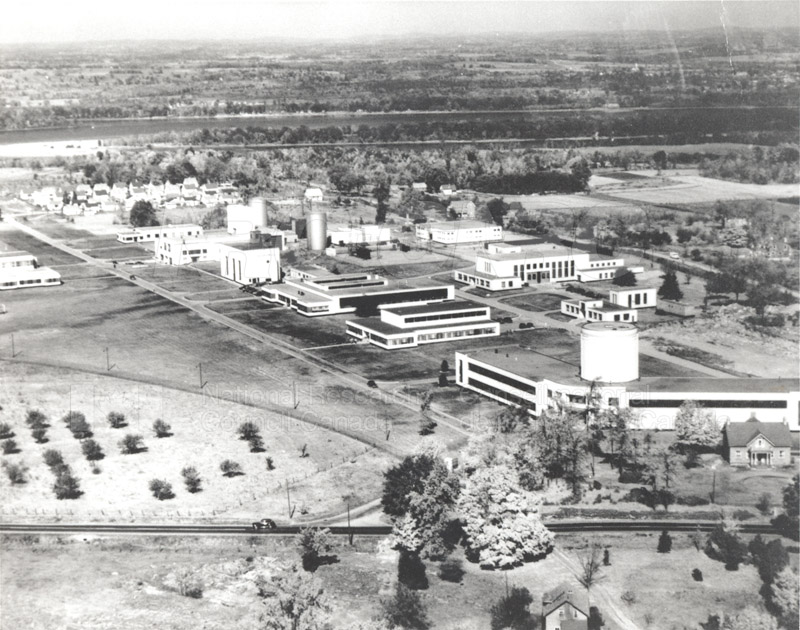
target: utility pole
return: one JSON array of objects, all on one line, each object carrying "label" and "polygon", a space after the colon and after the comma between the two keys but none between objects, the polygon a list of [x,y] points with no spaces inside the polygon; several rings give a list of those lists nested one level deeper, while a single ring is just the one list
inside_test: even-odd
[{"label": "utility pole", "polygon": [[299,401],[297,399],[296,381],[292,381],[292,400],[294,410],[295,408],[296,410],[299,405]]},{"label": "utility pole", "polygon": [[199,377],[199,385],[201,390],[203,390],[205,384],[206,384],[203,379],[202,367],[202,363],[198,363]]},{"label": "utility pole", "polygon": [[106,359],[107,371],[110,371],[111,368],[110,363],[109,352],[109,348],[105,347],[104,351],[106,356]]},{"label": "utility pole", "polygon": [[14,336],[15,335],[11,334],[11,347],[12,353],[11,351],[12,358],[15,358],[16,354],[15,349],[15,345]]},{"label": "utility pole", "polygon": [[286,479],[287,504],[289,517],[290,519],[292,516],[292,509],[290,497],[290,491],[288,479]]},{"label": "utility pole", "polygon": [[348,539],[351,546],[353,545],[353,532],[351,527],[350,504],[348,500],[347,507],[347,512],[348,534]]}]

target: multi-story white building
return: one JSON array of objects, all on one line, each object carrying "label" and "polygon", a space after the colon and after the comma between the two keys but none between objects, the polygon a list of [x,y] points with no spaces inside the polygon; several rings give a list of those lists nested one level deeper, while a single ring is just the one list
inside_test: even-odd
[{"label": "multi-story white building", "polygon": [[7,290],[19,288],[28,288],[46,286],[56,286],[62,283],[60,274],[51,268],[39,266],[35,256],[27,252],[20,251],[18,252],[0,253],[0,290]]},{"label": "multi-story white building", "polygon": [[219,244],[203,239],[194,239],[165,237],[155,239],[155,252],[154,256],[157,261],[172,265],[183,265],[210,260],[219,260]]},{"label": "multi-story white building", "polygon": [[244,285],[281,281],[281,271],[280,248],[251,249],[225,245],[218,245],[218,251],[220,266],[220,274],[224,277]]},{"label": "multi-story white building", "polygon": [[494,336],[500,335],[500,324],[491,320],[490,307],[466,300],[459,300],[412,306],[388,306],[380,309],[380,316],[347,321],[347,334],[360,340],[366,340],[375,345],[389,350],[413,347],[424,344],[451,341],[460,339]]},{"label": "multi-story white building", "polygon": [[152,242],[159,238],[184,239],[196,238],[203,235],[203,228],[195,224],[177,224],[175,225],[170,225],[134,228],[122,231],[117,234],[117,240],[124,243],[131,243]]},{"label": "multi-story white building", "polygon": [[502,403],[523,407],[537,417],[546,409],[561,405],[580,411],[585,410],[589,399],[595,400],[600,409],[628,408],[636,412],[638,428],[672,430],[678,410],[685,401],[695,401],[714,414],[720,428],[727,422],[745,421],[754,415],[764,422],[785,422],[792,431],[800,431],[800,379],[726,378],[673,376],[668,363],[648,361],[648,376],[639,376],[638,331],[634,325],[625,323],[590,323],[583,326],[579,353],[574,342],[561,343],[554,352],[538,346],[534,351],[526,347],[508,346],[497,349],[455,353],[456,384]]},{"label": "multi-story white building", "polygon": [[342,245],[366,243],[384,243],[391,240],[391,232],[390,228],[379,225],[368,224],[350,227],[346,226],[328,226],[327,232],[333,246]]},{"label": "multi-story white building", "polygon": [[475,221],[454,221],[452,222],[426,223],[416,225],[416,235],[418,239],[446,244],[463,244],[502,240],[503,236],[502,226]]},{"label": "multi-story white building", "polygon": [[607,257],[578,250],[574,250],[546,243],[530,245],[516,245],[507,243],[487,244],[486,251],[476,255],[475,272],[465,271],[454,271],[454,277],[457,281],[482,287],[492,291],[505,290],[531,284],[554,283],[572,281],[588,282],[613,279],[618,271],[624,264],[624,259]]},{"label": "multi-story white building", "polygon": [[268,301],[288,306],[309,317],[345,313],[354,313],[364,316],[373,316],[378,314],[380,308],[398,304],[412,305],[450,300],[454,300],[454,289],[453,285],[390,286],[386,279],[378,275],[366,273],[358,274],[326,275],[313,278],[310,273],[305,273],[303,278],[289,276],[282,283],[266,287],[258,294]]}]

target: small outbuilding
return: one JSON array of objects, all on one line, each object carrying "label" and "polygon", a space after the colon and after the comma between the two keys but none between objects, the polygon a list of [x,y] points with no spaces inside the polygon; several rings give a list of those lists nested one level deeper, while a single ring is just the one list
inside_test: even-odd
[{"label": "small outbuilding", "polygon": [[744,422],[729,422],[724,429],[724,447],[727,453],[730,464],[737,466],[762,467],[789,466],[791,462],[792,437],[789,428],[786,424],[778,422],[762,422],[754,418]]}]

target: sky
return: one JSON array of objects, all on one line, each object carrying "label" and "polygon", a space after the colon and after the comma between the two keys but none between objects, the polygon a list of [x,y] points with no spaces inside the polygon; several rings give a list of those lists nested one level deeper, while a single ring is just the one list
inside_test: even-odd
[{"label": "sky", "polygon": [[573,31],[619,31],[681,29],[729,26],[760,27],[800,26],[800,2],[778,0],[499,0],[477,1],[451,0],[140,0],[133,2],[98,0],[22,0],[7,3],[0,19],[0,43],[46,43],[119,40],[255,39],[329,40],[439,34],[534,33]]}]

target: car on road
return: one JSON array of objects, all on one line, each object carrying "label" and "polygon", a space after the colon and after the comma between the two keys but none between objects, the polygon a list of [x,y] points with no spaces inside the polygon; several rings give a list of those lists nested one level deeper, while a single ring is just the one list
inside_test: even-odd
[{"label": "car on road", "polygon": [[669,258],[676,260],[678,260],[682,257],[676,252],[670,252],[669,254]]},{"label": "car on road", "polygon": [[264,518],[259,521],[252,523],[252,530],[270,530],[276,528],[276,524],[272,519]]},{"label": "car on road", "polygon": [[367,386],[371,388],[377,388],[378,386],[374,380],[368,380],[367,382]]}]

